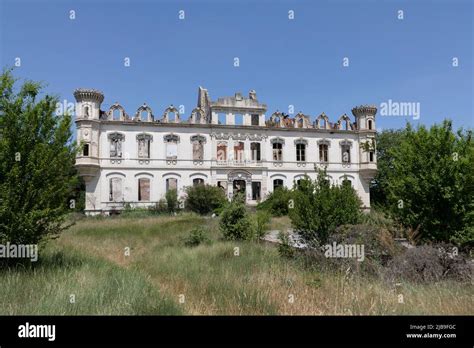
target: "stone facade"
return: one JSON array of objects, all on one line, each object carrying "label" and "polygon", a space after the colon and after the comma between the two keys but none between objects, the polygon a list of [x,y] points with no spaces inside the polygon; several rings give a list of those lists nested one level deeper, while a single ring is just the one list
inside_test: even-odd
[{"label": "stone facade", "polygon": [[106,213],[123,208],[126,202],[135,207],[152,205],[164,198],[167,190],[177,188],[179,196],[183,196],[185,187],[204,183],[221,186],[229,198],[238,190],[244,191],[248,204],[255,204],[279,186],[290,187],[306,174],[315,180],[317,168],[326,168],[329,180],[335,184],[349,183],[357,190],[365,209],[370,209],[369,184],[377,170],[375,152],[375,116],[377,109],[373,106],[360,106],[352,109],[354,122],[345,114],[332,124],[323,112],[312,123],[310,116],[300,112],[293,118],[277,110],[266,120],[267,105],[258,103],[256,92],[251,90],[247,98],[240,94],[211,101],[207,90],[199,87],[197,104],[186,121],[173,105],[167,107],[161,116],[156,116],[148,105],[144,104],[132,115],[127,114],[124,108],[118,103],[113,104],[109,110],[100,110],[104,97],[100,91],[88,89],[75,90],[76,109],[77,141],[82,144],[82,150],[77,157],[76,166],[86,183],[86,214]]}]

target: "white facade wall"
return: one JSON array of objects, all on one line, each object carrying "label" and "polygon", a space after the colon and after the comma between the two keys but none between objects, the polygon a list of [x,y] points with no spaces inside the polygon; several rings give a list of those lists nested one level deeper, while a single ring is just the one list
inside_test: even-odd
[{"label": "white facade wall", "polygon": [[[260,126],[250,126],[250,112],[243,112],[245,125],[237,126],[232,124],[233,117],[230,111],[226,117],[232,125],[219,125],[215,123],[215,117],[210,117],[207,124],[178,123],[142,122],[130,119],[116,120],[100,118],[100,103],[93,103],[78,97],[77,137],[80,142],[91,144],[88,155],[79,154],[76,165],[86,182],[86,214],[105,213],[115,209],[122,209],[125,203],[135,206],[146,206],[154,204],[166,196],[166,179],[172,178],[177,180],[178,196],[183,197],[187,186],[193,185],[193,179],[201,179],[206,183],[212,185],[223,184],[229,198],[233,195],[233,180],[246,180],[247,204],[254,204],[258,202],[252,198],[252,182],[260,182],[260,199],[273,191],[274,179],[281,179],[287,188],[293,187],[295,181],[307,175],[313,179],[316,179],[316,169],[325,164],[330,182],[339,186],[345,178],[349,180],[359,195],[366,209],[370,208],[369,184],[376,168],[376,158],[370,164],[367,152],[361,148],[360,143],[374,136],[376,132],[362,129],[360,125],[354,130],[303,128],[277,128],[262,126],[265,116],[261,111],[258,118]],[[137,135],[145,133],[151,137],[149,158],[139,158]],[[171,134],[179,137],[176,160],[167,159],[165,136]],[[190,137],[199,135],[205,139],[203,161],[193,160],[193,145]],[[111,157],[111,141],[109,135],[116,132],[123,136],[121,157]],[[273,152],[271,140],[277,138],[284,140],[282,162],[273,161]],[[150,179],[149,200],[139,202],[139,178],[146,178]],[[111,180],[115,178],[121,180],[122,201],[111,200]],[[295,141],[307,141],[305,162],[297,162]],[[233,157],[233,144],[238,141],[244,142],[244,161],[236,162]],[[319,140],[328,142],[329,159],[327,163],[322,163],[319,157]],[[261,155],[260,161],[251,161],[250,145],[253,141],[260,143]],[[223,142],[227,143],[227,161],[217,161],[217,144]],[[341,141],[350,144],[350,164],[343,163],[342,156]],[[84,103],[94,108],[86,119],[81,111]],[[356,124],[366,124],[365,119],[360,116]],[[211,115],[216,113],[211,110]]]}]

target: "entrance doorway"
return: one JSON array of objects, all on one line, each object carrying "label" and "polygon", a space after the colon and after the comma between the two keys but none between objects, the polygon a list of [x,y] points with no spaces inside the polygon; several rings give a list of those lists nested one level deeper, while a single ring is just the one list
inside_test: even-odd
[{"label": "entrance doorway", "polygon": [[246,188],[246,181],[244,180],[234,180],[233,183],[233,193],[234,197],[236,194],[243,194],[245,198]]}]

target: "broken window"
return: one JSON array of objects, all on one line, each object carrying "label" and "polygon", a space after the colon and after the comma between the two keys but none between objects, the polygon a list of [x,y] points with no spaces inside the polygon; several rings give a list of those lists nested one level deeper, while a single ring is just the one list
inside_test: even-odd
[{"label": "broken window", "polygon": [[177,179],[175,178],[170,178],[166,179],[166,192],[168,192],[170,190],[177,190]]},{"label": "broken window", "polygon": [[149,201],[150,199],[150,179],[146,178],[140,178],[138,181],[138,201]]},{"label": "broken window", "polygon": [[243,161],[244,155],[244,142],[239,142],[241,141],[234,143],[234,160],[239,162]]},{"label": "broken window", "polygon": [[328,162],[328,145],[326,144],[320,144],[319,147],[319,154],[320,162]]},{"label": "broken window", "polygon": [[273,150],[273,160],[276,161],[282,161],[282,143],[278,142],[276,142],[272,144]]},{"label": "broken window", "polygon": [[253,142],[252,144],[251,142],[251,157],[252,161],[260,161],[261,159],[261,147],[260,143]]},{"label": "broken window", "polygon": [[122,191],[122,179],[120,178],[111,178],[109,181],[109,201],[111,201],[118,202],[123,200]]},{"label": "broken window", "polygon": [[258,126],[259,124],[259,115],[257,114],[252,114],[251,117],[251,125],[254,126]]},{"label": "broken window", "polygon": [[296,146],[296,160],[299,162],[305,162],[306,158],[305,154],[306,146],[304,143],[297,143]]},{"label": "broken window", "polygon": [[113,158],[118,157],[122,157],[122,143],[124,139],[123,135],[119,133],[113,133],[109,135],[110,147],[110,157]]},{"label": "broken window", "polygon": [[217,144],[217,160],[220,161],[226,161],[227,159],[227,144],[224,142],[222,142]]},{"label": "broken window", "polygon": [[204,179],[200,178],[197,178],[193,179],[193,186],[204,185]]},{"label": "broken window", "polygon": [[137,136],[138,144],[138,157],[141,158],[150,158],[150,150],[151,136],[147,134],[141,134]]},{"label": "broken window", "polygon": [[280,187],[283,187],[284,183],[283,185],[283,180],[281,179],[277,179],[273,180],[273,189],[274,191]]},{"label": "broken window", "polygon": [[350,153],[350,145],[344,144],[345,145],[341,145],[341,149],[342,155],[341,153],[342,158],[342,162],[345,163],[349,163],[351,162]]}]

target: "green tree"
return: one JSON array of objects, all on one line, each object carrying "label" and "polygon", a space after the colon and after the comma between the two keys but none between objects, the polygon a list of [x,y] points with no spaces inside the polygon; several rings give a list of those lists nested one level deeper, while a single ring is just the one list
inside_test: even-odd
[{"label": "green tree", "polygon": [[165,195],[167,207],[167,209],[169,213],[173,213],[177,211],[179,203],[178,199],[177,190],[175,189],[169,189],[166,193]]},{"label": "green tree", "polygon": [[310,245],[315,245],[325,243],[332,232],[339,226],[345,224],[355,224],[359,222],[361,218],[361,202],[354,189],[349,185],[331,185],[327,179],[326,171],[318,170],[317,180],[313,181],[308,176],[301,180],[299,186],[295,187],[293,195],[294,207],[288,211],[293,226],[306,243]]},{"label": "green tree", "polygon": [[222,211],[220,223],[220,229],[225,239],[230,240],[250,240],[255,238],[255,227],[246,208],[241,196],[237,194],[232,201],[228,203]]},{"label": "green tree", "polygon": [[474,186],[473,147],[472,132],[460,130],[454,134],[451,121],[446,120],[440,125],[434,125],[429,129],[423,126],[414,129],[408,124],[398,146],[390,150],[392,158],[390,170],[386,173],[386,185],[389,208],[393,216],[403,225],[413,228],[419,228],[421,238],[427,240],[449,241],[455,238],[472,245],[472,234]]},{"label": "green tree", "polygon": [[372,205],[385,210],[388,205],[387,191],[389,182],[388,177],[393,167],[393,156],[392,152],[399,146],[403,138],[404,130],[391,130],[384,130],[376,135],[377,173],[370,187],[370,196]]},{"label": "green tree", "polygon": [[221,208],[227,201],[226,195],[222,189],[216,186],[208,185],[198,185],[194,186],[191,186],[186,189],[186,199],[185,204],[186,208],[201,215],[205,215],[213,212],[217,209]]},{"label": "green tree", "polygon": [[37,243],[46,238],[58,235],[65,227],[65,218],[70,209],[68,200],[71,196],[71,190],[78,185],[77,177],[71,174],[77,148],[71,141],[71,117],[67,115],[55,115],[57,98],[47,95],[38,97],[43,87],[38,83],[27,81],[20,87],[16,89],[16,82],[9,69],[0,76],[0,240],[1,244],[7,242],[21,244]]}]

